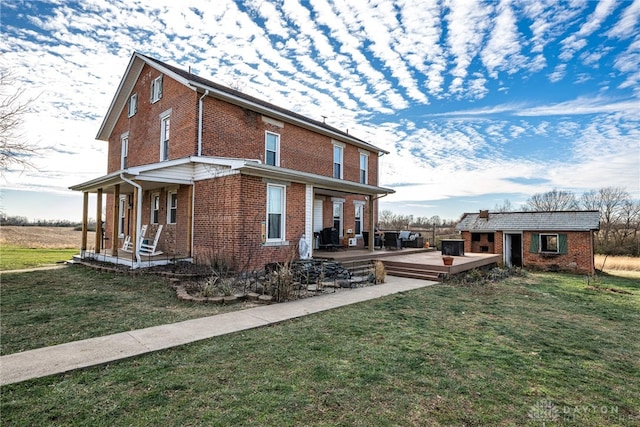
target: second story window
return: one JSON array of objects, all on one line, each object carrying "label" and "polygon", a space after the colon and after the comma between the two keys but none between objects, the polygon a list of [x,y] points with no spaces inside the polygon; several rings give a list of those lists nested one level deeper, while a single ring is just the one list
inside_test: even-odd
[{"label": "second story window", "polygon": [[170,112],[168,114],[161,116],[161,134],[160,157],[160,161],[165,161],[169,159],[169,151],[170,129]]},{"label": "second story window", "polygon": [[270,132],[266,132],[265,137],[265,164],[276,166],[280,166],[280,135]]},{"label": "second story window", "polygon": [[343,179],[343,164],[344,150],[344,146],[334,143],[333,148],[333,178]]},{"label": "second story window", "polygon": [[126,169],[127,167],[128,153],[128,148],[129,138],[128,133],[126,133],[121,136],[121,169]]},{"label": "second story window", "polygon": [[368,184],[368,154],[361,152],[360,155],[360,183],[364,184]]},{"label": "second story window", "polygon": [[156,102],[162,98],[163,88],[163,84],[162,75],[160,75],[160,76],[156,78],[151,82],[150,95],[150,100],[151,104]]},{"label": "second story window", "polygon": [[137,92],[130,97],[130,98],[128,102],[128,117],[131,117],[136,114],[137,110],[138,98]]},{"label": "second story window", "polygon": [[177,191],[170,191],[167,195],[167,224],[175,224],[177,220]]}]

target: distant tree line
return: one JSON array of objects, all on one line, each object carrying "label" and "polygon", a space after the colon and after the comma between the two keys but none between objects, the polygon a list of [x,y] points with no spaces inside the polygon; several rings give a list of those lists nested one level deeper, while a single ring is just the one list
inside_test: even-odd
[{"label": "distant tree line", "polygon": [[[595,235],[595,247],[596,253],[618,255],[640,256],[640,201],[632,198],[629,192],[620,187],[606,187],[601,189],[587,191],[578,197],[572,192],[554,189],[548,192],[535,194],[531,197],[519,208],[515,208],[509,200],[505,200],[502,205],[496,205],[491,212],[530,211],[541,212],[579,210],[592,210],[599,211],[600,223],[600,229]],[[430,217],[415,217],[411,215],[398,215],[388,210],[382,210],[379,215],[380,227],[384,230],[432,230],[433,236],[450,234],[458,221],[441,219],[438,215]]]},{"label": "distant tree line", "polygon": [[[27,217],[21,216],[7,216],[6,214],[0,213],[0,226],[35,226],[58,227],[68,227],[81,228],[82,224],[80,222],[67,220],[52,220],[36,219],[30,221]],[[95,230],[95,219],[88,219],[88,230]]]},{"label": "distant tree line", "polygon": [[590,190],[577,197],[574,193],[555,189],[545,193],[538,193],[529,198],[522,209],[528,211],[555,211],[578,210],[594,210],[599,211],[600,221],[600,229],[596,234],[595,244],[597,253],[606,254],[640,256],[640,201],[632,198],[629,192],[621,187],[605,187],[597,190]]}]

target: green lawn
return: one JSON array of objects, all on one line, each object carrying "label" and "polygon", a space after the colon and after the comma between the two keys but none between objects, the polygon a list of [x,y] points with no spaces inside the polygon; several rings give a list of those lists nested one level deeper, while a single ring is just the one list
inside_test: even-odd
[{"label": "green lawn", "polygon": [[54,264],[70,260],[74,255],[78,253],[78,249],[56,249],[30,248],[8,245],[0,245],[0,271],[23,269],[37,267]]},{"label": "green lawn", "polygon": [[239,308],[231,306],[197,304],[179,301],[169,282],[155,275],[133,276],[95,271],[82,266],[75,265],[63,269],[38,271],[23,273],[3,273],[0,291],[0,328],[2,332],[0,354],[6,354],[119,332],[212,315]]},{"label": "green lawn", "polygon": [[[268,327],[220,337],[103,366],[2,387],[0,419],[2,425],[175,425],[262,425],[285,426],[312,425],[416,425],[619,426],[640,425],[640,343],[637,336],[640,319],[640,281],[601,275],[594,289],[587,289],[584,277],[553,274],[530,274],[495,284],[478,286],[443,284],[309,316]],[[121,308],[123,323],[138,311]],[[91,311],[114,302],[91,305]],[[36,320],[24,328],[41,326]],[[6,302],[4,276],[2,302]],[[104,281],[116,280],[106,274]]]}]

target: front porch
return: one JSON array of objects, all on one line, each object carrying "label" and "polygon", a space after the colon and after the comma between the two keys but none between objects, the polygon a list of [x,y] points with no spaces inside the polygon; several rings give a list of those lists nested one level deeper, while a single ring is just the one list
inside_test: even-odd
[{"label": "front porch", "polygon": [[172,254],[168,253],[152,256],[148,256],[140,255],[140,261],[138,264],[134,253],[119,249],[112,254],[104,252],[96,252],[92,250],[85,250],[81,252],[73,257],[74,262],[84,261],[97,262],[102,262],[125,267],[130,269],[139,268],[146,268],[171,264],[178,262],[193,262],[193,258],[179,258]]}]

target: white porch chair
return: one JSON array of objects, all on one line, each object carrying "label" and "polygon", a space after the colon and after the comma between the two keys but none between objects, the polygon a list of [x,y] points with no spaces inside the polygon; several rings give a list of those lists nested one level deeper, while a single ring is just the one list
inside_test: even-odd
[{"label": "white porch chair", "polygon": [[[132,252],[134,248],[133,249],[133,245],[131,241],[131,236],[127,235],[124,239],[123,245],[121,249],[126,252]],[[141,244],[143,242],[144,242],[145,235],[147,230],[147,226],[146,224],[141,226],[140,237]]]},{"label": "white porch chair", "polygon": [[151,241],[144,239],[140,246],[140,255],[149,256],[153,256],[162,254],[162,251],[156,251],[156,248],[163,226],[162,224],[159,225],[152,243],[148,243]]}]

